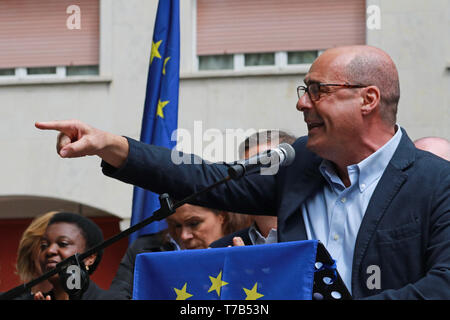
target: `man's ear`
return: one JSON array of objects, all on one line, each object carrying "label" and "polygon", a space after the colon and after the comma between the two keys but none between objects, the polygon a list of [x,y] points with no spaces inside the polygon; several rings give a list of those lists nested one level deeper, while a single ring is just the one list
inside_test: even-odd
[{"label": "man's ear", "polygon": [[368,115],[371,113],[379,106],[381,97],[380,91],[378,87],[374,86],[369,86],[363,89],[362,102],[361,111],[363,115]]}]

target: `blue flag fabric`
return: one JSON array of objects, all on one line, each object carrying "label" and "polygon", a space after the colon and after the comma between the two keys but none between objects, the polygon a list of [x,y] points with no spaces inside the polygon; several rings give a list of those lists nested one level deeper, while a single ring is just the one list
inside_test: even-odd
[{"label": "blue flag fabric", "polygon": [[318,241],[313,240],[262,245],[164,252],[144,253],[137,256],[135,264],[133,298],[139,300],[264,300],[312,300],[312,295],[316,256]]},{"label": "blue flag fabric", "polygon": [[[178,111],[180,39],[179,10],[179,0],[161,0],[158,5],[152,43],[144,109],[140,140],[146,143],[172,148],[176,145],[176,141],[171,140],[172,133],[177,129]],[[133,196],[131,226],[151,216],[153,212],[160,208],[158,195],[135,186]],[[130,235],[129,240],[130,244],[140,235],[154,233],[166,228],[166,221],[159,221],[148,225],[142,229]]]}]

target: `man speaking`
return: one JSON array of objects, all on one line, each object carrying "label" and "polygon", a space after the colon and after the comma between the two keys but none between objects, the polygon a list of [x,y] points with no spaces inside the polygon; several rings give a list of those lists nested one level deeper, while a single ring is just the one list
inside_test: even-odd
[{"label": "man speaking", "polygon": [[[328,49],[315,60],[305,78],[304,85],[297,87],[298,96],[297,109],[302,112],[308,129],[308,137],[299,138],[292,146],[299,155],[290,166],[281,168],[276,175],[250,175],[228,183],[197,199],[196,204],[241,213],[278,216],[278,241],[319,239],[337,262],[337,269],[354,298],[370,297],[380,299],[450,299],[450,163],[429,153],[416,149],[404,130],[396,122],[397,107],[400,96],[398,72],[394,63],[387,53],[372,46],[350,46]],[[174,198],[181,199],[227,176],[227,166],[191,160],[190,164],[175,165],[171,160],[171,151],[99,130],[75,120],[36,123],[36,128],[59,130],[57,149],[61,157],[67,158],[96,155],[102,159],[103,172],[108,176],[160,193],[168,192]],[[376,282],[372,282],[374,272],[378,272]]]}]

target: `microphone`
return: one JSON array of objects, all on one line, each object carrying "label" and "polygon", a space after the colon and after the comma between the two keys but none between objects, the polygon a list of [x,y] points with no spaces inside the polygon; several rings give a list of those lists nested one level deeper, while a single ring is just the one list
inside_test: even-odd
[{"label": "microphone", "polygon": [[295,150],[289,143],[282,143],[275,148],[264,151],[248,159],[238,161],[238,162],[228,168],[228,173],[231,178],[235,180],[239,179],[247,173],[254,171],[256,169],[262,168],[261,174],[266,175],[277,174],[279,166],[287,166],[291,164],[295,158]]}]

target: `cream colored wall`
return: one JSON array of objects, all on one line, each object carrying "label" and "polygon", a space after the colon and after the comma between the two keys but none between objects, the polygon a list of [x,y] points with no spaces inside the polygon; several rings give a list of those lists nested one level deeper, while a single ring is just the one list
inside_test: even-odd
[{"label": "cream colored wall", "polygon": [[398,123],[405,128],[412,139],[433,135],[450,139],[450,39],[449,35],[450,25],[450,0],[432,0],[428,1],[412,0],[368,0],[368,5],[377,5],[381,10],[381,30],[368,30],[367,37],[367,43],[385,49],[392,57],[397,65],[400,75],[401,95],[398,113]]}]

